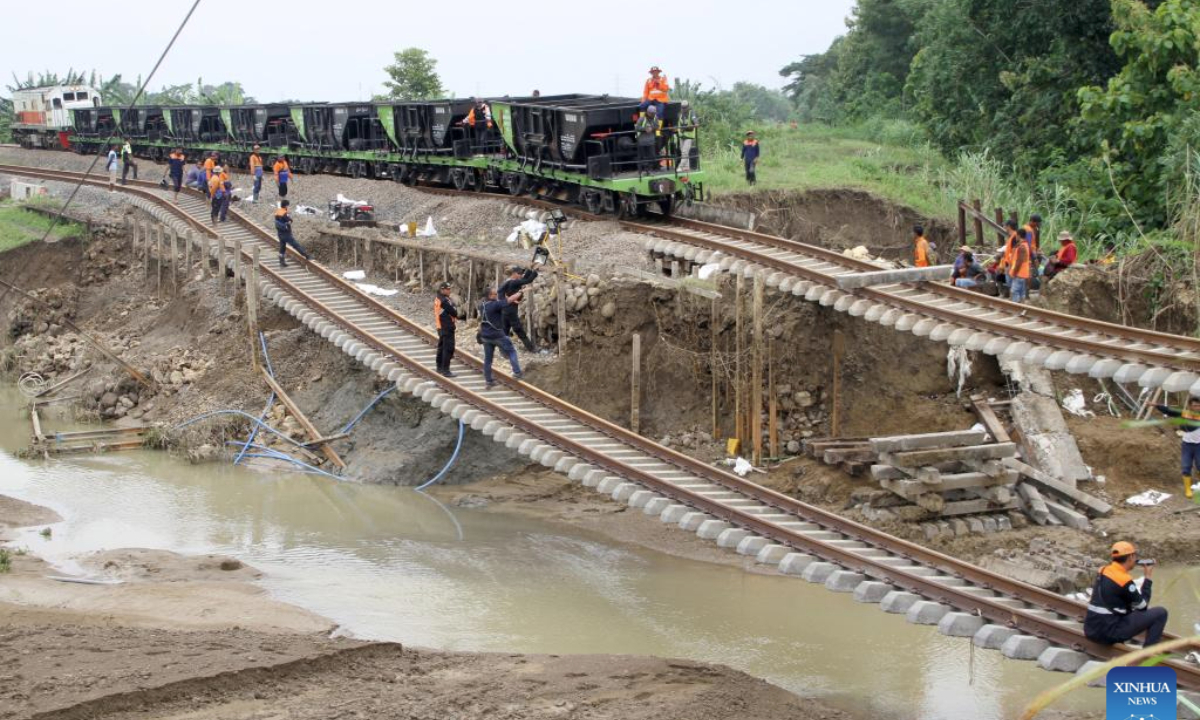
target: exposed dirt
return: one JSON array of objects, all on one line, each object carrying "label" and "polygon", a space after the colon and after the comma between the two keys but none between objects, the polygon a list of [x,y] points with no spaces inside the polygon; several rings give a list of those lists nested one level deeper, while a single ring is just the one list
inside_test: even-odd
[{"label": "exposed dirt", "polygon": [[942,219],[925,217],[910,208],[897,205],[864,191],[845,189],[831,189],[800,192],[779,190],[722,195],[715,199],[715,204],[739,208],[756,214],[756,230],[832,249],[842,250],[864,245],[872,255],[892,260],[911,259],[912,226],[919,224],[923,226],[929,239],[936,244],[943,259],[957,251],[954,245],[956,228]]},{"label": "exposed dirt", "polygon": [[16,528],[38,525],[50,524],[61,521],[61,517],[52,510],[11,497],[0,495],[0,540],[6,539],[6,531]]},{"label": "exposed dirt", "polygon": [[1053,310],[1118,324],[1192,336],[1198,327],[1194,292],[1189,287],[1163,288],[1157,282],[1138,277],[1139,258],[1134,258],[1123,264],[1102,265],[1094,264],[1076,265],[1044,285],[1034,304]]}]

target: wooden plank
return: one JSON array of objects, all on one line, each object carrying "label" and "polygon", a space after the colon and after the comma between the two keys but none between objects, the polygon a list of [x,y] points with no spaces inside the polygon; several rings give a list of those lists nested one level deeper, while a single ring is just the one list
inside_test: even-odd
[{"label": "wooden plank", "polygon": [[909,475],[900,469],[890,465],[880,464],[873,464],[870,470],[872,478],[877,481],[910,479]]},{"label": "wooden plank", "polygon": [[76,379],[90,372],[94,366],[90,366],[53,385],[38,392],[34,397],[41,398],[52,393]]},{"label": "wooden plank", "polygon": [[927,490],[932,490],[942,492],[957,490],[987,488],[1000,486],[1013,485],[1017,482],[1019,475],[1014,472],[998,477],[992,477],[982,473],[974,472],[970,473],[942,474],[937,482],[927,482],[917,481]]},{"label": "wooden plank", "polygon": [[33,432],[33,436],[35,443],[40,443],[44,441],[44,438],[39,416],[36,408],[31,408],[31,419]]},{"label": "wooden plank", "polygon": [[758,466],[762,465],[763,455],[762,401],[764,364],[764,314],[765,280],[764,274],[760,272],[755,275],[754,282],[752,307],[753,333],[753,364],[751,370],[750,414],[750,428],[753,453],[753,465]]},{"label": "wooden plank", "polygon": [[1112,506],[1105,501],[1083,492],[1057,480],[1045,473],[1014,458],[1009,458],[1002,461],[1005,466],[1016,471],[1038,486],[1087,509],[1092,516],[1107,517],[1112,513]]},{"label": "wooden plank", "polygon": [[834,448],[825,450],[822,457],[824,463],[831,465],[849,461],[866,462],[872,462],[877,459],[877,454],[868,448],[859,448],[851,447],[849,448]]},{"label": "wooden plank", "polygon": [[312,441],[301,443],[302,447],[309,448],[314,447],[326,443],[348,438],[350,433],[338,433],[328,436],[322,437]]},{"label": "wooden plank", "polygon": [[887,464],[910,467],[921,467],[944,462],[998,459],[1015,456],[1017,449],[1013,442],[986,445],[910,451],[881,454],[880,459]]},{"label": "wooden plank", "polygon": [[988,432],[996,443],[1007,443],[1013,440],[991,406],[982,398],[973,398],[972,403],[975,413]]},{"label": "wooden plank", "polygon": [[914,450],[983,445],[986,441],[985,432],[977,430],[957,431],[897,436],[870,439],[871,448],[878,452],[910,451]]},{"label": "wooden plank", "polygon": [[[316,442],[323,437],[311,422],[279,384],[270,375],[264,367],[262,373],[267,383],[284,404],[287,409],[309,436],[310,441]],[[322,453],[332,462],[343,470],[346,466],[344,462],[328,442],[323,442],[320,446]]]},{"label": "wooden plank", "polygon": [[1016,488],[1017,492],[1023,503],[1025,511],[1032,519],[1040,525],[1046,525],[1050,516],[1050,512],[1037,488],[1028,483],[1019,483]]}]

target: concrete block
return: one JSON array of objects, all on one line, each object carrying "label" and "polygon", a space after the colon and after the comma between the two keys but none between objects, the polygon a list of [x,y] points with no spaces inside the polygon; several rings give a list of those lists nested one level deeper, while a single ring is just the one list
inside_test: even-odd
[{"label": "concrete block", "polygon": [[678,522],[683,515],[692,511],[688,506],[680,504],[670,504],[660,514],[660,520],[665,523],[674,524]]},{"label": "concrete block", "polygon": [[982,520],[976,517],[968,518],[967,519],[968,526],[972,534],[984,534],[984,526]]},{"label": "concrete block", "polygon": [[552,469],[556,467],[559,461],[567,457],[567,454],[556,448],[552,448],[551,450],[543,453],[542,454],[538,461],[544,466]]},{"label": "concrete block", "polygon": [[[1076,670],[1076,675],[1083,675],[1102,665],[1107,664],[1102,662],[1093,660],[1089,660]],[[1088,687],[1105,687],[1106,683],[1106,673],[1087,683]]]},{"label": "concrete block", "polygon": [[919,600],[910,606],[906,614],[906,620],[911,623],[923,625],[937,625],[950,610],[948,606],[933,601]]},{"label": "concrete block", "polygon": [[1005,626],[991,624],[987,624],[980,628],[973,637],[973,643],[975,646],[987,649],[1000,649],[1009,638],[1017,635],[1018,631],[1012,628]]},{"label": "concrete block", "polygon": [[909,592],[894,590],[883,597],[880,602],[880,606],[883,611],[888,613],[899,614],[907,613],[913,604],[922,600],[920,596]]},{"label": "concrete block", "polygon": [[649,500],[643,509],[644,514],[652,516],[661,515],[664,510],[672,504],[671,499],[664,497],[656,497]]},{"label": "concrete block", "polygon": [[596,487],[607,475],[606,471],[600,469],[596,469],[585,474],[582,483],[586,487]]},{"label": "concrete block", "polygon": [[518,445],[517,450],[520,455],[530,455],[533,451],[539,447],[548,447],[538,439],[534,438],[527,438]]},{"label": "concrete block", "polygon": [[982,522],[985,534],[991,534],[997,532],[997,523],[995,518],[990,516],[982,518]]},{"label": "concrete block", "polygon": [[749,531],[739,528],[727,528],[717,536],[717,546],[724,548],[737,548],[742,540],[746,538],[750,535]]},{"label": "concrete block", "polygon": [[1042,669],[1059,672],[1075,672],[1089,660],[1088,655],[1072,650],[1059,647],[1049,647],[1038,656],[1037,662]]},{"label": "concrete block", "polygon": [[781,573],[789,575],[802,575],[805,570],[808,566],[816,561],[816,558],[810,555],[788,551],[779,562],[778,568]]},{"label": "concrete block", "polygon": [[1051,645],[1048,641],[1034,636],[1015,634],[1008,638],[1000,648],[1003,655],[1009,659],[1022,660],[1036,660]]},{"label": "concrete block", "polygon": [[607,476],[596,485],[596,491],[601,494],[606,495],[611,495],[614,490],[620,485],[626,482],[624,479],[614,476]]},{"label": "concrete block", "polygon": [[825,580],[825,587],[830,590],[836,592],[854,592],[856,589],[866,578],[865,574],[847,570],[838,570],[831,573]]},{"label": "concrete block", "polygon": [[696,532],[705,521],[713,519],[708,514],[697,511],[690,511],[683,514],[679,520],[678,525],[681,529],[692,532]]},{"label": "concrete block", "polygon": [[896,589],[887,583],[876,581],[863,581],[855,588],[853,597],[855,601],[865,603],[878,603],[887,595]]},{"label": "concrete block", "polygon": [[623,482],[616,486],[611,495],[612,499],[621,502],[626,501],[635,492],[641,489],[637,484],[629,482]]},{"label": "concrete block", "polygon": [[832,573],[840,569],[832,563],[818,561],[810,563],[804,570],[801,576],[804,580],[814,583],[824,583]]},{"label": "concrete block", "polygon": [[568,473],[568,479],[577,482],[582,480],[587,473],[595,469],[594,466],[583,463],[579,463],[572,467]]},{"label": "concrete block", "polygon": [[769,541],[765,538],[759,536],[747,535],[738,544],[736,548],[736,552],[742,555],[757,556],[761,550],[769,545]]},{"label": "concrete block", "polygon": [[780,563],[789,554],[793,554],[792,549],[784,545],[772,544],[768,544],[761,549],[756,556],[756,562],[762,564],[773,564]]},{"label": "concrete block", "polygon": [[955,637],[973,637],[986,623],[982,617],[966,612],[947,612],[938,623],[939,632],[945,635]]},{"label": "concrete block", "polygon": [[723,532],[731,527],[729,523],[725,521],[716,519],[706,519],[696,527],[697,535],[702,539],[710,540],[715,539]]},{"label": "concrete block", "polygon": [[640,489],[631,494],[627,501],[628,505],[633,508],[644,508],[652,499],[661,497],[652,491],[643,489]]}]

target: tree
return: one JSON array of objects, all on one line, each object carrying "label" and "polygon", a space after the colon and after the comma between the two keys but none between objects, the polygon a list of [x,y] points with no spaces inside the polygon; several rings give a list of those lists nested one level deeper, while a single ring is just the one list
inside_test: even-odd
[{"label": "tree", "polygon": [[384,69],[390,78],[384,84],[387,89],[387,98],[394,99],[422,100],[443,97],[444,90],[436,69],[437,61],[429,56],[427,51],[417,48],[408,48],[394,54],[395,62]]}]

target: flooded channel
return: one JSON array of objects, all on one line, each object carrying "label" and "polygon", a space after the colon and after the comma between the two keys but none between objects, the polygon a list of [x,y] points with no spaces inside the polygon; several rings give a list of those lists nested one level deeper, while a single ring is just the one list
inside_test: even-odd
[{"label": "flooded channel", "polygon": [[[0,492],[50,507],[65,517],[47,541],[32,528],[16,542],[70,571],[73,556],[100,549],[134,547],[232,555],[266,572],[262,584],[276,597],[322,614],[357,636],[443,649],[561,653],[620,653],[683,657],[725,663],[804,695],[820,695],[835,704],[883,718],[996,720],[1013,717],[1037,692],[1065,679],[989,652],[972,652],[969,639],[949,638],[800,580],[693,562],[621,545],[564,527],[490,512],[448,508],[410,489],[358,485],[315,476],[255,471],[218,465],[192,466],[161,453],[136,451],[45,462],[16,459],[13,452],[28,442],[29,426],[19,395],[8,387],[0,391]],[[1102,709],[1102,691],[1077,693],[1065,708]],[[1171,606],[1184,602],[1200,577],[1172,585]],[[45,424],[61,430],[63,422],[51,416]]]}]

